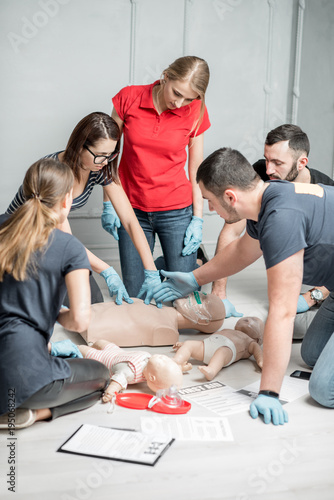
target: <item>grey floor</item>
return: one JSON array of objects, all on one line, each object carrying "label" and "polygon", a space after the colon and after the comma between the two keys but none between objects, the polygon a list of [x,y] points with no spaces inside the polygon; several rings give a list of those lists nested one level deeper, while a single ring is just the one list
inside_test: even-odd
[{"label": "grey floor", "polygon": [[[264,424],[260,419],[252,420],[247,411],[227,417],[235,440],[231,442],[189,442],[175,441],[168,451],[154,467],[143,466],[79,456],[57,453],[57,448],[83,423],[139,429],[142,411],[117,407],[113,414],[108,414],[104,405],[98,404],[85,411],[63,417],[51,422],[39,422],[27,429],[16,431],[15,452],[16,467],[15,472],[15,495],[8,490],[7,475],[9,471],[10,438],[7,431],[0,431],[0,495],[2,499],[47,500],[99,499],[119,498],[126,500],[137,498],[148,500],[180,499],[207,500],[216,499],[251,500],[307,500],[311,499],[334,500],[334,411],[320,407],[307,394],[286,406],[290,420],[287,425],[276,427]],[[266,319],[267,309],[266,282],[263,261],[258,262],[229,281],[229,297],[239,310],[246,314]],[[259,379],[260,373],[252,359],[241,361],[221,371],[216,380],[237,389]],[[306,369],[300,356],[300,342],[294,342],[287,374],[298,368]],[[203,383],[202,375],[195,367],[184,378],[184,387]],[[188,416],[216,416],[213,413],[194,404]],[[69,335],[58,325],[55,331],[54,340],[64,338]],[[181,339],[204,337],[188,330],[180,334]],[[171,347],[146,349],[152,352],[172,354]],[[237,319],[231,318],[225,321],[224,327],[233,327]],[[136,391],[148,392],[145,383],[135,386]]]}]

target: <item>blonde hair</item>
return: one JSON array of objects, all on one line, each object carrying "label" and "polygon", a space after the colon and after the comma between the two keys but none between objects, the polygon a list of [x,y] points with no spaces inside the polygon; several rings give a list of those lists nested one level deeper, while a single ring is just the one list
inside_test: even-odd
[{"label": "blonde hair", "polygon": [[51,233],[58,223],[58,216],[54,209],[55,205],[63,200],[70,191],[73,185],[74,177],[70,168],[65,164],[53,159],[42,159],[33,164],[26,173],[23,184],[23,192],[26,202],[18,208],[0,228],[0,281],[3,281],[5,273],[11,274],[15,280],[21,281],[26,280],[30,271],[36,270],[36,261],[34,253],[46,246]]},{"label": "blonde hair", "polygon": [[194,122],[191,132],[195,131],[195,136],[203,119],[205,108],[205,94],[209,83],[210,73],[208,65],[205,60],[195,56],[185,56],[177,59],[163,71],[160,81],[163,83],[165,76],[174,81],[179,80],[184,81],[188,81],[192,90],[198,94],[201,101],[201,105],[199,117]]}]

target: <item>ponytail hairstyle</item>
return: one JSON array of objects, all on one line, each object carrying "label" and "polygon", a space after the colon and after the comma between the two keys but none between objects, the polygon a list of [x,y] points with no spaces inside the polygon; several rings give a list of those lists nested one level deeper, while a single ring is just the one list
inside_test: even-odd
[{"label": "ponytail hairstyle", "polygon": [[70,192],[74,179],[71,169],[65,164],[53,159],[41,159],[32,165],[26,173],[23,184],[23,194],[26,201],[0,227],[0,281],[3,281],[5,273],[11,274],[15,280],[22,281],[28,278],[37,267],[35,252],[43,249],[47,244],[50,234],[59,222],[57,213],[54,209],[56,205],[64,200],[66,194]]},{"label": "ponytail hairstyle", "polygon": [[205,107],[205,94],[209,83],[210,73],[208,65],[205,60],[195,56],[185,56],[177,59],[167,68],[163,72],[159,83],[163,83],[165,75],[172,81],[180,80],[189,82],[191,89],[199,95],[198,99],[201,100],[201,107],[199,116],[194,123],[190,134],[195,130],[195,136],[200,126],[204,115]]},{"label": "ponytail hairstyle", "polygon": [[[82,165],[81,160],[81,155],[82,151],[85,146],[89,147],[94,146],[96,142],[102,139],[111,139],[117,142],[115,152],[120,152],[120,131],[118,125],[115,120],[105,113],[101,112],[94,112],[81,119],[72,132],[67,144],[62,161],[68,165],[72,169],[75,179],[79,181],[81,177],[80,173]],[[118,171],[117,168],[118,156],[115,159],[102,168],[106,180],[119,183]]]}]

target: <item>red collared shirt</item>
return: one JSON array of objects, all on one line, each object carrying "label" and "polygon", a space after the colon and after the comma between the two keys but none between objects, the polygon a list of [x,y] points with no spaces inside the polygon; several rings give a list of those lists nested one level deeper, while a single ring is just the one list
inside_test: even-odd
[{"label": "red collared shirt", "polygon": [[152,95],[152,89],[158,82],[148,85],[124,87],[112,100],[117,114],[124,123],[123,130],[124,140],[122,157],[119,168],[120,178],[124,189],[133,207],[148,212],[170,210],[184,208],[192,204],[192,188],[184,169],[187,158],[187,148],[190,138],[201,134],[210,127],[210,123],[206,107],[202,122],[196,134],[196,122],[200,113],[201,101],[195,100],[188,105],[174,110],[167,110],[159,115],[154,107]]}]

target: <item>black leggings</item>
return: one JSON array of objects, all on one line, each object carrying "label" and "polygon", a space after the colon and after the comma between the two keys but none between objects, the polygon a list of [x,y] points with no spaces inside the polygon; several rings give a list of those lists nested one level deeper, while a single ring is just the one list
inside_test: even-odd
[{"label": "black leggings", "polygon": [[54,381],[44,387],[38,391],[22,404],[20,408],[38,409],[49,408],[52,414],[52,420],[60,416],[85,409],[93,405],[99,400],[107,385],[110,377],[108,368],[97,360],[70,358],[66,360],[69,364],[71,369],[71,375],[67,378]]}]

